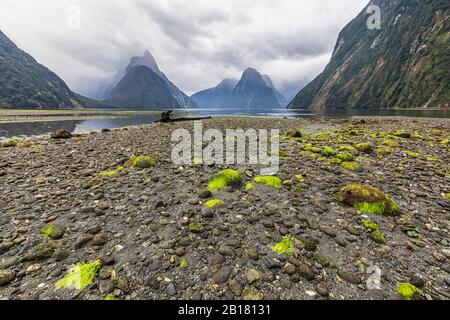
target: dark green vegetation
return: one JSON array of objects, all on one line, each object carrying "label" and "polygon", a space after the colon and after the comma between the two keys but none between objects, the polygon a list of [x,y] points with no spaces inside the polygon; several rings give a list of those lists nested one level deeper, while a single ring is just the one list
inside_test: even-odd
[{"label": "dark green vegetation", "polygon": [[120,105],[124,107],[133,108],[179,108],[179,104],[171,94],[166,84],[156,73],[146,66],[139,65],[130,69],[125,76],[112,91],[110,102],[115,105]]},{"label": "dark green vegetation", "polygon": [[24,108],[37,109],[76,108],[91,105],[94,102],[71,91],[61,78],[51,71],[37,62],[34,58],[16,46],[5,34],[0,31],[0,108]]},{"label": "dark green vegetation", "polygon": [[369,30],[365,24],[369,16],[365,9],[341,31],[331,61],[322,73],[299,93],[288,108],[411,108],[448,106],[450,98],[450,21],[448,0],[376,0],[372,3],[381,6],[382,18],[381,30]]}]

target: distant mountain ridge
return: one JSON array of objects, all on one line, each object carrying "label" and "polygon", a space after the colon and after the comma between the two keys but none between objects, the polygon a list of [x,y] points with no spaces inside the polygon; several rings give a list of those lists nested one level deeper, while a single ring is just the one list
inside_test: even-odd
[{"label": "distant mountain ridge", "polygon": [[377,5],[381,8],[382,18],[380,30],[368,30],[367,25],[367,7],[341,31],[330,62],[322,73],[302,90],[290,104],[288,108],[415,108],[448,106],[450,99],[450,6],[448,0],[373,0],[368,5]]},{"label": "distant mountain ridge", "polygon": [[77,108],[97,104],[93,101],[71,91],[64,81],[53,72],[39,63],[30,55],[16,46],[1,30],[0,33],[0,108],[21,108],[38,109]]},{"label": "distant mountain ridge", "polygon": [[191,96],[191,99],[195,101],[200,108],[206,108],[223,109],[228,108],[230,104],[233,91],[238,81],[234,79],[224,79],[220,84],[213,88],[205,90],[198,92]]},{"label": "distant mountain ridge", "polygon": [[268,109],[284,108],[288,102],[286,98],[276,89],[268,75],[262,75],[256,70],[252,68],[248,68],[244,72],[240,80],[228,79],[224,80],[216,87],[198,92],[190,97],[202,108],[217,108],[221,109],[232,108],[255,109],[259,108]]}]

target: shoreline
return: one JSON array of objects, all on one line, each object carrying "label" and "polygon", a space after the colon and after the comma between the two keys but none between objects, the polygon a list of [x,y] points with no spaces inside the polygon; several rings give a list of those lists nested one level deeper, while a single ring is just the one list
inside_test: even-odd
[{"label": "shoreline", "polygon": [[[450,191],[449,119],[430,120],[326,119],[284,119],[222,117],[203,120],[204,129],[281,129],[280,169],[276,176],[283,182],[280,188],[257,183],[258,167],[249,164],[228,167],[239,171],[242,185],[207,193],[208,180],[226,166],[178,166],[171,161],[171,132],[181,127],[192,132],[193,122],[145,125],[92,134],[81,134],[65,140],[40,139],[0,149],[0,270],[1,276],[0,299],[102,299],[111,295],[124,300],[157,299],[246,299],[251,298],[275,300],[347,299],[398,299],[397,287],[402,283],[412,283],[431,299],[448,299],[450,232],[450,201],[445,198]],[[403,212],[397,215],[375,215],[365,213],[338,201],[340,189],[351,184],[370,185],[387,194]],[[55,284],[67,275],[72,266],[98,260],[104,264],[85,290],[68,289],[55,290]],[[156,162],[143,170],[124,166],[132,156],[151,156]],[[367,270],[375,266],[382,271],[381,290],[369,287]],[[292,254],[276,253],[273,248],[289,235],[294,240]],[[364,227],[366,219],[376,224],[384,238],[376,237]],[[217,199],[224,203],[210,209],[206,207],[207,201]],[[295,138],[286,135],[292,129],[299,130],[301,137]],[[371,144],[371,149],[359,149],[360,143]],[[51,237],[41,234],[50,227]],[[250,182],[255,188],[245,189]]]}]

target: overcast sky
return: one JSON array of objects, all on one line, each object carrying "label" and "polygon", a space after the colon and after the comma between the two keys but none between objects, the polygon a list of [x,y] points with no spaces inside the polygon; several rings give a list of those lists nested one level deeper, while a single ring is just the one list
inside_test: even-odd
[{"label": "overcast sky", "polygon": [[[270,75],[279,89],[289,83],[298,83],[311,80],[324,68],[328,61],[340,30],[365,7],[369,0],[188,0],[0,0],[0,29],[5,33],[19,46],[62,77],[74,91],[88,95],[96,89],[96,85],[103,79],[110,77],[127,64],[132,55],[142,55],[145,49],[149,49],[155,57],[161,69],[177,85],[188,94],[214,86],[223,78],[239,78],[243,70],[250,66]],[[81,9],[81,28],[72,30],[67,27],[69,17],[68,8],[74,5]]]}]

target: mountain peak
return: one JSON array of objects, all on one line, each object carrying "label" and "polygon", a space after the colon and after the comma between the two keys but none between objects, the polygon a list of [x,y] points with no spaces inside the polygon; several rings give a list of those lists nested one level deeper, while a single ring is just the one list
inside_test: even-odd
[{"label": "mountain peak", "polygon": [[155,72],[155,73],[160,74],[160,72],[159,68],[155,59],[149,50],[146,50],[143,56],[136,56],[131,58],[127,70],[131,69],[132,67],[140,65],[145,66],[149,68]]}]

